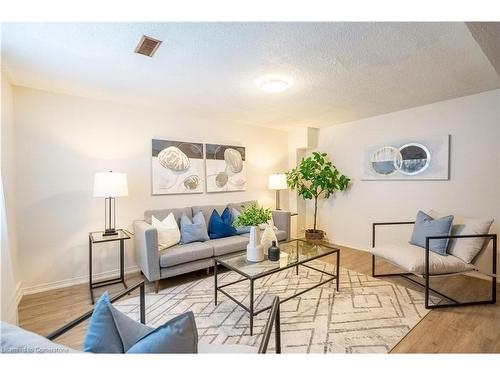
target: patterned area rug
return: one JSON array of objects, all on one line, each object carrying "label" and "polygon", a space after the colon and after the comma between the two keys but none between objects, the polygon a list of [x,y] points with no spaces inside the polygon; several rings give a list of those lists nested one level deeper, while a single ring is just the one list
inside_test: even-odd
[{"label": "patterned area rug", "polygon": [[[388,353],[426,314],[423,293],[393,283],[341,268],[340,290],[336,293],[334,282],[326,284],[281,304],[282,353]],[[254,336],[249,335],[249,314],[220,292],[218,297],[219,305],[214,306],[214,275],[161,290],[158,294],[150,293],[146,294],[146,323],[151,326],[157,326],[188,310],[195,314],[200,342],[223,344],[244,344],[258,347],[268,315],[267,311],[254,317]],[[270,305],[274,294],[283,298],[311,286],[327,276],[306,268],[302,267],[297,277],[293,268],[258,280],[255,285],[255,305],[257,309]],[[119,309],[134,319],[139,319],[138,296],[115,304]],[[230,293],[248,306],[250,284],[246,281],[226,288]],[[227,271],[219,274],[219,285],[241,278],[236,273]],[[319,261],[309,263],[315,267],[334,273],[333,265]],[[274,339],[271,338],[268,352],[274,352]]]}]

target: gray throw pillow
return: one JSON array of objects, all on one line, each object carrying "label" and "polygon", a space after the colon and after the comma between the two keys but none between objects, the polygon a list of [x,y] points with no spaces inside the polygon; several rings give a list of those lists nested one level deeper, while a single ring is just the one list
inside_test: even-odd
[{"label": "gray throw pillow", "polygon": [[204,217],[201,211],[194,216],[192,221],[186,214],[183,214],[180,221],[181,239],[180,243],[185,244],[200,241],[207,241],[210,239],[208,234],[207,227]]},{"label": "gray throw pillow", "polygon": [[[451,232],[453,220],[453,216],[451,215],[436,219],[435,219],[420,210],[417,215],[411,239],[408,243],[425,248],[426,242],[426,237],[439,236],[448,236]],[[449,239],[435,239],[429,241],[429,249],[437,254],[445,256],[448,248]]]},{"label": "gray throw pillow", "polygon": [[193,313],[189,311],[172,319],[154,330],[142,338],[129,349],[127,353],[137,354],[142,353],[164,353],[179,354],[184,353],[193,354],[197,353],[198,341],[198,336],[197,329]]}]

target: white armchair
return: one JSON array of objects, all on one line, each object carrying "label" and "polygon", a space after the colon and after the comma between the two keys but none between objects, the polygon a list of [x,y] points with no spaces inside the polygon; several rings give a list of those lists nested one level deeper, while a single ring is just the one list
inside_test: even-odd
[{"label": "white armchair", "polygon": [[[411,244],[397,245],[393,244],[383,245],[376,245],[376,228],[380,226],[395,225],[414,225],[415,221],[407,221],[403,222],[381,222],[372,224],[372,276],[386,277],[400,276],[425,288],[425,308],[428,309],[496,303],[497,255],[497,234],[478,234],[439,236],[426,237],[425,249]],[[488,275],[491,279],[491,298],[487,300],[464,302],[460,302],[430,287],[430,277],[447,276],[474,271],[478,271],[475,262],[485,250],[490,241],[492,241],[492,273]],[[430,241],[442,239],[452,239],[456,240],[484,238],[485,242],[481,250],[471,261],[467,262],[456,256],[450,254],[443,256],[430,251],[429,246]],[[376,256],[396,266],[404,272],[387,274],[377,274],[376,269]],[[430,304],[429,297],[430,291],[450,301],[449,303]],[[409,276],[414,275],[424,278],[424,285]]]}]

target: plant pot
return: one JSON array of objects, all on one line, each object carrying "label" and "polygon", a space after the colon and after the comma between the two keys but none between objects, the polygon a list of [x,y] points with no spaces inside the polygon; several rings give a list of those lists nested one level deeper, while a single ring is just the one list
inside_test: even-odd
[{"label": "plant pot", "polygon": [[318,240],[323,240],[325,236],[325,232],[322,230],[307,229],[305,232],[305,236],[306,240],[313,240],[311,241]]},{"label": "plant pot", "polygon": [[258,226],[252,226],[250,229],[249,242],[247,246],[247,260],[253,262],[259,262],[264,260],[264,250],[262,245],[260,244],[261,240],[260,235],[260,231]]}]

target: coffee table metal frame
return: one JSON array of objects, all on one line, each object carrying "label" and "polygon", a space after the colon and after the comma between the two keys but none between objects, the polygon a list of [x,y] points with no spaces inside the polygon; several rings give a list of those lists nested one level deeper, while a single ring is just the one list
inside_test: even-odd
[{"label": "coffee table metal frame", "polygon": [[[266,276],[295,267],[297,276],[299,271],[299,265],[329,276],[329,278],[318,283],[291,296],[281,299],[280,297],[280,304],[307,292],[329,282],[336,281],[336,290],[339,290],[340,249],[326,243],[316,244],[331,250],[324,253],[303,260],[299,260],[299,242],[303,242],[307,243],[308,241],[300,239],[295,239],[284,242],[284,244],[289,244],[296,241],[297,261],[291,263],[286,266],[273,269],[251,276],[224,261],[224,258],[232,257],[227,255],[214,258],[214,280],[215,306],[218,302],[218,291],[222,293],[249,313],[250,317],[250,335],[253,335],[253,317],[270,309],[272,305],[267,306],[258,310],[254,310],[254,285],[255,281]],[[248,280],[250,283],[250,301],[248,307],[221,288],[224,288],[242,282]],[[312,261],[332,254],[336,254],[336,275],[305,264]],[[218,265],[221,265],[228,269],[237,273],[244,278],[218,286]]]}]

